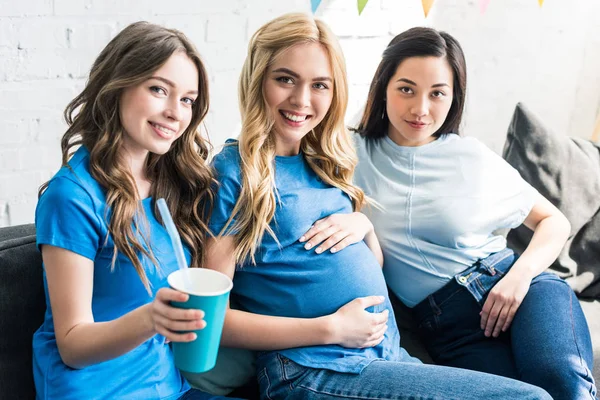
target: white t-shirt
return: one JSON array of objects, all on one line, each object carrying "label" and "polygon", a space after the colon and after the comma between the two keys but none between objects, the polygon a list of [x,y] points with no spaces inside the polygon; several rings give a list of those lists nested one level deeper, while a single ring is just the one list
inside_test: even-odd
[{"label": "white t-shirt", "polygon": [[537,191],[525,181],[513,167],[475,138],[447,134],[430,143],[417,147],[398,146],[387,135],[382,139],[368,140],[356,135],[356,143],[359,160],[355,175],[355,183],[383,208],[369,206],[364,210],[373,223],[385,256],[384,273],[389,287],[407,306],[412,307],[442,287],[456,275],[483,258],[506,247],[505,237],[492,234],[496,229],[517,227],[522,223],[532,209],[538,195]]}]

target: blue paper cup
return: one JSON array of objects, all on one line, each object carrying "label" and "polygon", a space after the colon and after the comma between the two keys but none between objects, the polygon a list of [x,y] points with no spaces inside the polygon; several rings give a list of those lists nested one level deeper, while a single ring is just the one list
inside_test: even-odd
[{"label": "blue paper cup", "polygon": [[172,342],[175,365],[181,370],[191,372],[204,372],[212,369],[215,365],[218,352],[229,294],[233,284],[229,277],[217,271],[201,268],[188,268],[184,270],[178,270],[168,275],[168,284],[174,289],[189,294],[188,302],[170,302],[175,307],[190,309],[201,309],[205,314],[206,328],[194,331],[198,337],[193,342]]}]

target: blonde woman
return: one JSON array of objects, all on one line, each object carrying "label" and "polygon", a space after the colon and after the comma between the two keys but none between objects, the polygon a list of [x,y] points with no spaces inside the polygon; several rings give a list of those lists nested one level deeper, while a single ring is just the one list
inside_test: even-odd
[{"label": "blonde woman", "polygon": [[212,176],[205,162],[208,147],[197,129],[208,110],[208,89],[205,69],[195,48],[182,33],[139,21],[125,28],[104,49],[93,64],[87,86],[66,108],[65,115],[69,127],[62,140],[63,168],[42,188],[36,212],[37,243],[43,256],[47,309],[44,322],[33,336],[34,378],[38,399],[208,399],[212,396],[191,389],[174,365],[168,341],[191,341],[195,333],[175,333],[205,327],[202,310],[181,310],[170,306],[170,301],[187,301],[187,295],[167,288],[166,276],[178,267],[167,233],[156,219],[155,199],[165,197],[187,249],[188,260],[193,267],[201,266],[207,226],[201,217],[210,207]]},{"label": "blonde woman", "polygon": [[[496,398],[549,399],[543,390],[520,382],[475,372],[420,364],[399,347],[399,333],[393,316],[381,268],[381,251],[371,226],[364,239],[340,252],[307,252],[298,238],[316,221],[335,213],[351,213],[360,209],[364,202],[363,192],[351,183],[356,160],[343,120],[347,101],[347,88],[344,61],[337,39],[323,23],[303,14],[288,14],[267,23],[253,35],[241,76],[239,88],[242,130],[238,141],[231,141],[213,160],[219,187],[210,224],[210,229],[221,234],[208,241],[207,266],[235,278],[233,295],[242,310],[228,310],[222,340],[224,345],[261,350],[257,363],[261,396],[268,399],[355,398],[401,399],[430,398],[492,399]],[[361,224],[370,225],[364,216],[356,215]]]}]

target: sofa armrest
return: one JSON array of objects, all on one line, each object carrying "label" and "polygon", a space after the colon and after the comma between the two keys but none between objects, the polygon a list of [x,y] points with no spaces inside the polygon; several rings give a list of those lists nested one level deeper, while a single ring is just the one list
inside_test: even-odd
[{"label": "sofa armrest", "polygon": [[46,307],[43,283],[43,273],[41,256],[35,245],[35,228],[32,224],[10,227],[0,229],[0,384],[0,399],[35,399],[35,394],[32,370],[32,336],[36,329],[42,324]]}]

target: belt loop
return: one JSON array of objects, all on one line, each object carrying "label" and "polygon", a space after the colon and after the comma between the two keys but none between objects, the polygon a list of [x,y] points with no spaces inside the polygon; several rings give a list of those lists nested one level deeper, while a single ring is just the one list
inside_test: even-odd
[{"label": "belt loop", "polygon": [[441,310],[436,303],[433,295],[429,295],[428,297],[428,301],[430,306],[435,314],[436,315],[438,316],[441,315]]}]

